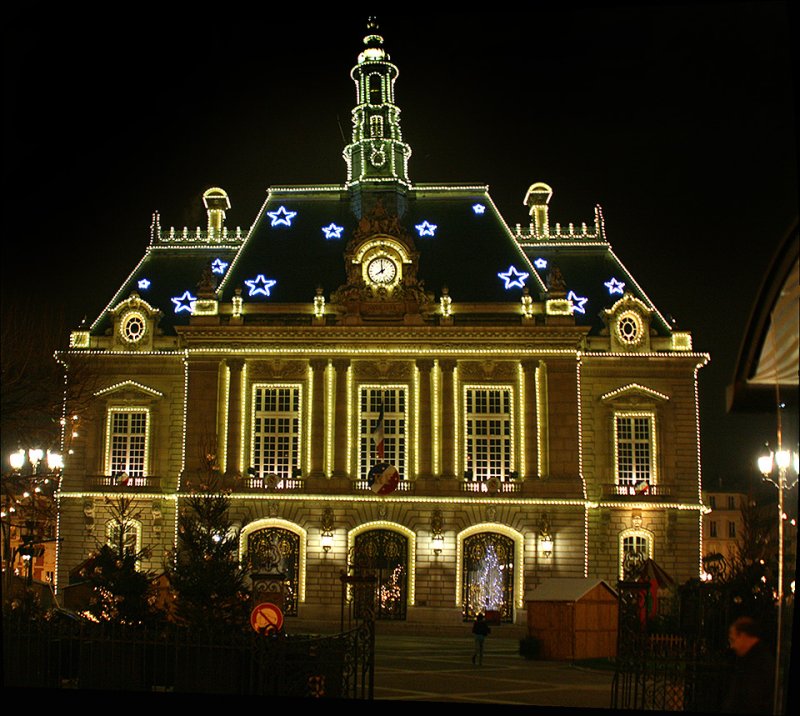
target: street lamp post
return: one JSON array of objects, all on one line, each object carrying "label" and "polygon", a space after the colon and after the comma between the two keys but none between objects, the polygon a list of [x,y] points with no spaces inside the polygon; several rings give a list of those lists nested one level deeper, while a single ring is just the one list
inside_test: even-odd
[{"label": "street lamp post", "polygon": [[[8,459],[12,469],[10,473],[3,476],[3,503],[0,515],[2,519],[3,554],[5,565],[5,573],[4,594],[8,597],[12,595],[13,567],[16,556],[21,555],[26,563],[26,586],[31,587],[33,574],[33,559],[41,545],[42,541],[37,532],[39,496],[50,488],[57,487],[58,478],[63,467],[63,459],[59,453],[39,448],[32,448],[27,450],[20,449],[10,454]],[[11,531],[14,526],[25,528],[21,538],[22,544],[12,549],[11,542]]]},{"label": "street lamp post", "polygon": [[[758,467],[765,479],[778,489],[778,536],[777,620],[774,695],[773,711],[776,716],[781,713],[780,673],[781,669],[782,624],[784,595],[784,521],[786,517],[784,510],[784,497],[785,491],[793,488],[798,483],[798,451],[792,452],[783,448],[780,428],[778,434],[778,449],[773,453],[768,444],[758,459]],[[789,476],[789,470],[793,463],[794,470],[794,479],[790,483]],[[777,475],[774,474],[777,467]]]}]

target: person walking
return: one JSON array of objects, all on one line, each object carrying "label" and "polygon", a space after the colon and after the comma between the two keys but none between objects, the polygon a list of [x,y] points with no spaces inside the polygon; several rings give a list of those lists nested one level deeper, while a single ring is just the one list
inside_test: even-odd
[{"label": "person walking", "polygon": [[478,665],[482,665],[485,638],[492,632],[483,613],[479,613],[476,617],[473,624],[472,631],[474,638],[474,651],[472,657],[472,665],[476,664],[476,658]]},{"label": "person walking", "polygon": [[732,623],[729,630],[729,644],[736,658],[730,678],[729,688],[720,710],[725,713],[768,714],[772,712],[772,701],[774,682],[774,656],[762,639],[761,631],[755,621],[749,617],[741,617]]}]

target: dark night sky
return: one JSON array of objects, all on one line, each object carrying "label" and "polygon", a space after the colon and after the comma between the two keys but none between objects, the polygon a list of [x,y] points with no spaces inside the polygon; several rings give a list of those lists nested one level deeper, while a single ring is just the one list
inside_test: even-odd
[{"label": "dark night sky", "polygon": [[[413,182],[485,182],[509,224],[528,221],[523,194],[533,181],[553,185],[552,221],[592,221],[594,203],[602,204],[610,244],[658,307],[694,334],[694,349],[712,353],[712,363],[701,372],[704,478],[756,477],[749,465],[761,442],[773,436],[774,418],[724,414],[724,397],[752,304],[773,251],[798,212],[795,87],[791,69],[797,20],[784,3],[724,3],[703,5],[605,6],[561,5],[526,14],[379,16],[387,48],[401,72],[396,88],[404,135],[414,151],[409,167]],[[247,19],[232,8],[170,21],[135,6],[140,15],[89,18],[73,12],[39,18],[27,12],[6,22],[4,42],[6,75],[3,312],[24,297],[62,309],[70,326],[95,317],[145,251],[152,210],[159,209],[165,226],[203,225],[202,191],[213,184],[227,189],[233,205],[226,224],[250,226],[270,184],[343,182],[342,133],[349,140],[354,89],[349,73],[360,47],[366,14],[313,15],[258,13]]]}]

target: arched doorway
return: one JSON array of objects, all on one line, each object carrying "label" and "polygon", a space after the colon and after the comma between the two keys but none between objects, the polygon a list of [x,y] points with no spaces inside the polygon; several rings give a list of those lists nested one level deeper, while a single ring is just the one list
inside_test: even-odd
[{"label": "arched doorway", "polygon": [[366,531],[356,535],[353,550],[353,564],[356,572],[371,573],[377,577],[375,618],[382,620],[405,620],[408,597],[408,538],[402,534],[391,530],[377,529]]},{"label": "arched doorway", "polygon": [[503,622],[513,622],[514,586],[514,541],[509,537],[493,532],[480,532],[465,538],[463,544],[463,578],[462,609],[465,622],[474,619],[477,614],[482,612]]},{"label": "arched doorway", "polygon": [[284,614],[288,616],[296,616],[298,607],[300,560],[300,536],[289,530],[277,527],[267,527],[250,533],[247,537],[247,559],[251,571],[272,574],[280,573],[284,575]]}]

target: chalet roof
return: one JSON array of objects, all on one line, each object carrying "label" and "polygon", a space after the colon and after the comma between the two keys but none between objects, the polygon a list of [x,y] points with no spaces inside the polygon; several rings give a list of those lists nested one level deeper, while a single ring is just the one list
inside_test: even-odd
[{"label": "chalet roof", "polygon": [[551,578],[543,581],[536,589],[526,593],[525,601],[578,601],[591,591],[598,585],[602,584],[612,595],[617,596],[616,591],[604,580],[589,578]]}]

